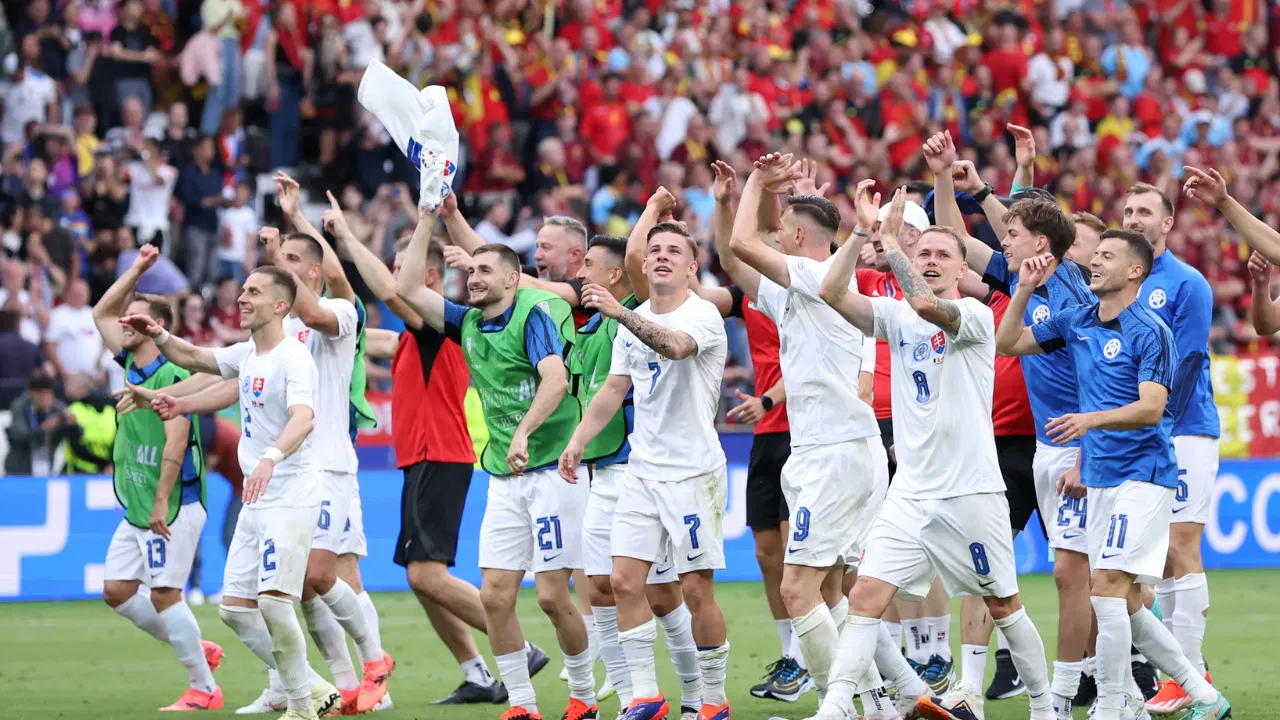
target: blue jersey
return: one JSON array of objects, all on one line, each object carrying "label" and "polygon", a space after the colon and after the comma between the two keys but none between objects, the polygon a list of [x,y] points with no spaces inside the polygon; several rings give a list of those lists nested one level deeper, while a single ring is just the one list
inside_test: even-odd
[{"label": "blue jersey", "polygon": [[1173,436],[1192,435],[1220,438],[1220,423],[1212,387],[1208,342],[1212,318],[1213,298],[1209,284],[1200,272],[1167,251],[1155,258],[1151,274],[1144,282],[1139,292],[1138,301],[1161,319],[1173,332],[1178,361],[1168,404],[1174,416]]},{"label": "blue jersey", "polygon": [[[1052,418],[1080,411],[1075,371],[1069,354],[1064,352],[1046,352],[1046,354],[1022,357],[1020,361],[1036,429],[1037,441],[1052,445],[1052,441],[1045,433],[1046,424]],[[1024,325],[1035,326],[1070,308],[1094,302],[1095,298],[1089,289],[1087,269],[1073,261],[1064,259],[1043,285],[1035,289],[1028,303],[1023,319]],[[993,254],[982,280],[991,287],[1012,296],[1019,282],[1018,272],[1009,268],[1007,260],[1002,254]]]},{"label": "blue jersey", "polygon": [[[629,387],[624,399],[622,409],[624,416],[626,438],[622,446],[614,454],[593,460],[597,469],[616,464],[626,463],[629,459],[630,449],[629,437],[635,427],[634,414],[634,387]],[[588,322],[579,329],[579,333],[585,334],[598,332],[606,316],[597,312]],[[632,299],[627,307],[634,308],[636,302]]]},{"label": "blue jersey", "polygon": [[[1111,321],[1100,321],[1096,302],[1063,311],[1034,326],[1035,339],[1046,353],[1065,348],[1071,357],[1077,377],[1081,413],[1116,409],[1139,400],[1139,383],[1155,382],[1169,388],[1173,381],[1175,354],[1172,333],[1156,316],[1135,301]],[[1160,425],[1130,430],[1093,429],[1084,434],[1081,455],[1081,477],[1087,487],[1115,487],[1126,481],[1151,482],[1164,487],[1177,488],[1178,469],[1171,438],[1172,416],[1167,407]]]}]

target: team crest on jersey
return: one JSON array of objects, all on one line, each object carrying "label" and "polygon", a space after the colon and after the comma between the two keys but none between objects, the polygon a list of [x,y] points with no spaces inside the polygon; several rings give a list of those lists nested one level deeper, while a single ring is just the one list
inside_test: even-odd
[{"label": "team crest on jersey", "polygon": [[1159,309],[1165,306],[1167,302],[1167,296],[1164,290],[1160,288],[1156,288],[1150,295],[1148,301],[1149,306],[1153,309]]},{"label": "team crest on jersey", "polygon": [[261,396],[264,388],[265,382],[264,378],[260,377],[253,377],[251,387],[254,397]]},{"label": "team crest on jersey", "polygon": [[309,337],[311,330],[308,328],[298,331],[297,337],[299,341],[305,344]]},{"label": "team crest on jersey", "polygon": [[913,360],[916,362],[923,362],[928,356],[930,351],[929,344],[924,342],[917,344],[913,350]]},{"label": "team crest on jersey", "polygon": [[242,388],[241,393],[250,393],[250,387],[251,381],[249,377],[244,377],[242,384]]},{"label": "team crest on jersey", "polygon": [[1046,305],[1038,305],[1032,312],[1032,320],[1033,324],[1038,324],[1048,320],[1050,317],[1050,308]]},{"label": "team crest on jersey", "polygon": [[1121,350],[1121,343],[1119,339],[1113,338],[1105,344],[1102,351],[1105,358],[1112,359],[1116,357]]}]

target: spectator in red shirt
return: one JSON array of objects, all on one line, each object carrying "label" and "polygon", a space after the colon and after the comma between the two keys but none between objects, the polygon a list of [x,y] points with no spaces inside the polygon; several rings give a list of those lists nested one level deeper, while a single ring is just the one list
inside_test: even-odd
[{"label": "spectator in red shirt", "polygon": [[507,123],[493,122],[488,127],[488,141],[485,148],[477,157],[472,177],[476,179],[473,189],[480,192],[497,193],[510,193],[527,178],[525,170],[512,148],[510,127]]},{"label": "spectator in red shirt", "polygon": [[573,184],[581,184],[584,180],[587,169],[593,164],[589,148],[578,131],[579,125],[577,116],[570,112],[566,112],[557,121],[558,138],[564,147],[564,172]]},{"label": "spectator in red shirt", "polygon": [[619,147],[632,133],[631,119],[621,98],[622,77],[615,73],[611,73],[604,78],[602,99],[599,103],[585,108],[580,132],[586,139],[596,164],[617,164]]}]

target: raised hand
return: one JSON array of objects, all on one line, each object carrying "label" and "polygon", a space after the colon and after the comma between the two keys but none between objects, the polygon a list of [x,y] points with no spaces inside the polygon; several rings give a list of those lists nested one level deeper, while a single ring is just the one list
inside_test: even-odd
[{"label": "raised hand", "polygon": [[796,195],[825,196],[830,187],[830,183],[824,183],[820,188],[816,184],[816,179],[819,168],[819,164],[815,161],[811,161],[803,157],[800,162],[800,177],[795,180],[792,192]]},{"label": "raised hand", "polygon": [[985,184],[972,161],[964,160],[952,163],[952,178],[954,187],[971,195],[975,195],[983,190]]},{"label": "raised hand", "polygon": [[160,393],[155,393],[151,401],[151,407],[162,420],[167,421],[179,416],[185,414],[182,400],[162,392]]},{"label": "raised hand", "polygon": [[1033,134],[1028,128],[1013,124],[1008,124],[1007,129],[1014,138],[1015,142],[1015,160],[1018,167],[1028,168],[1034,164],[1037,151]]},{"label": "raised hand", "polygon": [[335,237],[347,237],[351,235],[344,213],[336,198],[327,190],[326,195],[330,203],[330,208],[322,214],[322,228]]},{"label": "raised hand", "polygon": [[1051,254],[1046,253],[1041,255],[1028,258],[1024,260],[1019,270],[1019,282],[1025,286],[1034,288],[1040,285],[1048,274],[1053,258]]},{"label": "raised hand", "polygon": [[858,183],[854,196],[855,208],[858,227],[862,228],[864,232],[869,232],[879,220],[879,212],[881,197],[879,192],[871,193],[876,183],[874,179],[864,179]]},{"label": "raised hand", "polygon": [[623,307],[606,289],[596,284],[588,283],[583,286],[581,297],[583,307],[601,312],[604,316],[616,319],[622,313]]},{"label": "raised hand", "polygon": [[728,163],[719,160],[710,165],[715,177],[713,185],[713,195],[717,203],[723,203],[729,201],[732,197],[736,188],[737,177],[736,172]]},{"label": "raised hand", "polygon": [[793,154],[769,153],[755,162],[755,170],[752,174],[766,191],[776,194],[783,194],[788,192],[794,182],[800,178],[800,168],[799,163],[793,161]]},{"label": "raised hand", "polygon": [[897,241],[903,227],[906,197],[905,188],[899,187],[895,192],[890,207],[890,211],[881,225],[880,234],[882,242],[892,243]]},{"label": "raised hand", "polygon": [[124,316],[119,319],[120,324],[130,327],[137,332],[144,334],[154,339],[158,337],[164,332],[162,327],[156,323],[153,319],[146,315],[137,314]]},{"label": "raised hand", "polygon": [[956,149],[953,141],[948,131],[936,133],[925,141],[922,148],[927,165],[932,173],[936,175],[946,172],[956,161]]},{"label": "raised hand", "polygon": [[156,264],[159,257],[159,249],[155,245],[149,244],[144,244],[138,248],[138,255],[133,259],[132,267],[140,271],[144,272]]},{"label": "raised hand", "polygon": [[297,181],[282,171],[278,171],[272,179],[276,184],[278,201],[283,214],[287,217],[292,217],[300,212],[300,187]]},{"label": "raised hand", "polygon": [[259,230],[259,240],[263,247],[262,259],[265,264],[274,264],[279,252],[281,241],[281,234],[278,228],[265,226]]},{"label": "raised hand", "polygon": [[672,214],[677,206],[677,201],[674,195],[665,187],[659,186],[650,197],[647,203],[648,206],[656,208],[659,218]]},{"label": "raised hand", "polygon": [[459,269],[468,272],[472,265],[472,257],[464,250],[458,246],[450,245],[445,245],[443,249],[444,258],[447,266]]},{"label": "raised hand", "polygon": [[156,391],[126,382],[125,387],[111,393],[118,398],[116,406],[116,416],[124,416],[139,408],[150,408]]},{"label": "raised hand", "polygon": [[1219,208],[1229,197],[1225,180],[1216,169],[1210,168],[1207,172],[1191,166],[1184,166],[1184,172],[1189,176],[1184,185],[1183,192],[1189,197]]},{"label": "raised hand", "polygon": [[1254,251],[1249,258],[1247,265],[1250,275],[1256,285],[1265,286],[1269,284],[1274,265],[1261,256],[1258,252]]}]

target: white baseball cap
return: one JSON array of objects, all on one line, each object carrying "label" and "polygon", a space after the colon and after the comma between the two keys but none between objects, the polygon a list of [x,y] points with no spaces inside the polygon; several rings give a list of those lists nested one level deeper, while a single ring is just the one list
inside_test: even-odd
[{"label": "white baseball cap", "polygon": [[[914,201],[906,200],[904,210],[904,221],[905,225],[911,226],[922,232],[931,226],[928,216],[924,209]],[[891,204],[885,204],[879,210],[878,217],[878,221],[882,223],[887,217],[891,208]]]}]

